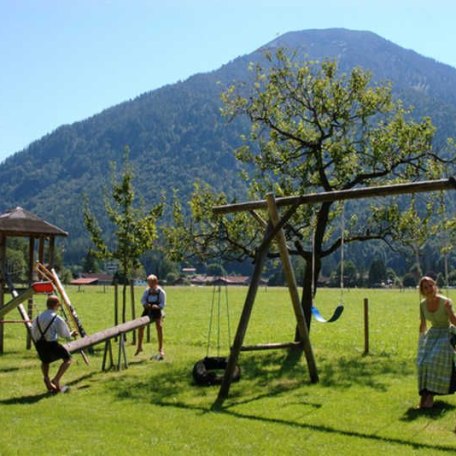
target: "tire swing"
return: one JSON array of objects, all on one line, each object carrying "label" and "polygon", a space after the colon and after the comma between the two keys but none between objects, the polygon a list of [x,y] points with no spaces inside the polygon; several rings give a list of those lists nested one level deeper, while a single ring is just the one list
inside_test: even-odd
[{"label": "tire swing", "polygon": [[[194,365],[192,374],[194,380],[197,385],[204,386],[220,385],[223,379],[225,370],[227,366],[227,357],[212,357],[206,356],[205,358],[199,361]],[[232,381],[235,382],[240,380],[240,368],[236,364],[232,377]]]},{"label": "tire swing", "polygon": [[[209,386],[221,384],[224,376],[228,361],[227,357],[220,356],[221,323],[221,318],[222,284],[223,278],[219,277],[214,283],[212,297],[211,311],[210,316],[206,357],[196,362],[193,368],[192,374],[195,384],[201,386]],[[217,313],[217,330],[216,334],[217,344],[217,356],[209,356],[213,322],[215,310]],[[230,328],[227,285],[224,284],[227,321],[227,328],[228,344],[231,340],[230,333]],[[240,377],[240,368],[236,364],[232,377],[232,381],[239,381]]]}]

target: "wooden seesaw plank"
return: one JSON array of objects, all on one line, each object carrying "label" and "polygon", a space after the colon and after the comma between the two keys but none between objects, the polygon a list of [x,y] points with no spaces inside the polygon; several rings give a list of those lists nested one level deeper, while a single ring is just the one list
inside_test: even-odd
[{"label": "wooden seesaw plank", "polygon": [[148,325],[150,323],[150,319],[147,315],[118,325],[98,332],[70,342],[69,342],[63,346],[71,353],[81,350],[105,341],[136,329],[140,327]]}]

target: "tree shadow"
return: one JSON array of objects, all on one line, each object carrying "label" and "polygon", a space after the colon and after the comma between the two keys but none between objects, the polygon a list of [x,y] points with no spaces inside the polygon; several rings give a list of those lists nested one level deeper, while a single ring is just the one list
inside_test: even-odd
[{"label": "tree shadow", "polygon": [[[245,371],[244,377],[250,384],[254,383],[253,390],[249,387],[249,397],[245,397],[245,389],[230,394],[230,401],[215,408],[213,404],[219,386],[208,387],[196,386],[193,382],[190,369],[183,368],[170,370],[165,376],[161,373],[154,373],[146,379],[140,380],[128,377],[116,378],[109,386],[118,399],[139,401],[161,407],[169,407],[190,410],[203,414],[214,413],[222,413],[239,419],[283,425],[327,434],[331,434],[387,444],[395,444],[415,450],[428,449],[445,452],[454,453],[456,447],[415,442],[405,439],[379,436],[377,432],[368,433],[323,425],[305,423],[300,420],[290,420],[245,413],[235,410],[238,406],[274,396],[279,396],[303,385],[302,375],[308,371],[304,362],[301,367],[295,365],[300,356],[293,356],[283,361],[283,356],[271,353],[259,359],[254,356],[248,357],[243,364]],[[350,375],[366,375],[371,378],[367,380],[353,379],[349,380],[341,387],[346,388],[354,384],[370,385],[375,389],[383,390],[386,386],[381,382],[374,381],[372,377],[385,373],[394,375],[398,372],[404,373],[403,363],[399,362],[391,367],[391,360],[386,357],[380,363],[375,359],[377,365],[372,373],[368,373],[369,366],[355,359],[341,359],[332,368],[335,373],[325,384],[340,386],[339,376],[349,370]],[[434,409],[426,412],[409,409],[401,420],[412,420],[424,415],[436,420],[445,413],[451,411],[456,407],[437,400]],[[306,400],[300,400],[301,405],[315,409],[321,408],[322,404]],[[207,396],[207,404],[201,404],[203,396]],[[330,371],[327,365],[322,371]],[[267,378],[259,379],[260,374]],[[193,389],[189,396],[189,388]],[[275,378],[274,382],[267,381]],[[182,393],[186,394],[184,400]]]},{"label": "tree shadow", "polygon": [[391,356],[386,354],[373,357],[366,356],[362,357],[356,356],[343,356],[336,360],[332,359],[330,360],[324,359],[319,362],[320,381],[321,385],[333,388],[340,388],[345,389],[355,386],[362,386],[371,388],[380,391],[386,391],[388,388],[388,379],[396,376],[413,375],[415,371],[415,365],[405,360],[399,360]]},{"label": "tree shadow", "polygon": [[392,437],[391,438],[381,436],[376,433],[371,434],[358,431],[354,431],[323,425],[304,423],[297,421],[261,416],[230,410],[233,405],[222,407],[216,410],[212,409],[180,402],[168,402],[164,400],[159,403],[158,406],[175,408],[202,412],[202,414],[213,413],[218,413],[225,414],[240,419],[261,422],[267,424],[278,424],[288,426],[295,429],[299,428],[310,431],[326,434],[331,434],[370,441],[375,441],[389,445],[393,444],[398,445],[416,450],[432,450],[435,452],[439,451],[454,454],[456,447],[436,444],[419,443],[404,439]]},{"label": "tree shadow", "polygon": [[[285,357],[283,352],[270,352],[259,355],[250,353],[243,355],[241,369],[241,382],[247,382],[249,386],[248,396],[244,388],[230,393],[230,399],[242,403],[250,402],[296,390],[310,384],[306,361],[301,351],[288,351]],[[346,389],[357,386],[367,387],[379,391],[387,391],[391,377],[399,375],[413,375],[414,365],[388,356],[376,357],[365,357],[353,356],[336,359],[321,359],[319,363],[320,385],[333,389]],[[108,384],[118,398],[139,400],[158,404],[170,397],[178,398],[190,388],[194,388],[194,394],[197,399],[203,396],[215,396],[220,385],[208,386],[198,386],[193,381],[191,372],[192,366],[187,368],[183,367],[178,369],[174,367],[165,375],[153,373],[146,379],[140,380],[136,378],[118,378],[114,382]],[[138,360],[129,364],[142,364],[144,360]],[[319,404],[308,403],[314,407],[319,407]]]}]

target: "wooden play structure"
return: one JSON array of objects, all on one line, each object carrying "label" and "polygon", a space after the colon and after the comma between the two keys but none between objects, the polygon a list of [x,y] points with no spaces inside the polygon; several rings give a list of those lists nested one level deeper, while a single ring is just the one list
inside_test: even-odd
[{"label": "wooden play structure", "polygon": [[[38,293],[55,293],[60,295],[63,310],[68,324],[71,330],[76,330],[80,339],[69,342],[66,346],[70,353],[79,352],[83,357],[84,361],[88,364],[88,359],[84,352],[87,348],[89,353],[94,345],[105,342],[105,346],[102,369],[128,367],[125,348],[125,334],[142,326],[148,325],[150,321],[148,317],[134,319],[88,336],[53,266],[54,260],[55,240],[56,236],[68,236],[68,233],[36,216],[20,207],[17,207],[0,215],[0,354],[4,353],[4,331],[5,325],[1,322],[23,323],[27,331],[27,348],[31,348],[32,340],[30,332],[33,315],[33,296]],[[27,270],[27,281],[25,289],[16,290],[8,274],[8,263],[6,255],[7,237],[29,237],[29,250]],[[117,340],[119,345],[117,364],[114,362],[111,343],[113,339]],[[5,316],[17,308],[20,315],[20,320],[4,320]],[[8,293],[13,297],[9,300],[5,300]]]},{"label": "wooden play structure", "polygon": [[[214,406],[220,407],[228,396],[234,372],[237,367],[238,359],[241,351],[256,350],[264,350],[296,347],[304,352],[306,359],[311,382],[315,383],[319,381],[319,377],[310,339],[306,319],[301,305],[296,281],[289,254],[283,229],[300,205],[375,197],[383,197],[404,194],[429,192],[456,189],[456,178],[380,186],[311,194],[298,196],[275,198],[273,194],[268,194],[265,200],[260,200],[214,207],[213,212],[220,215],[248,210],[257,220],[263,220],[255,211],[259,209],[267,210],[269,217],[264,233],[263,239],[257,250],[254,262],[255,266],[225,370],[222,382]],[[277,243],[296,320],[300,340],[291,342],[250,346],[242,346],[245,337],[260,281],[260,277],[267,257],[270,245],[273,240]],[[282,207],[287,209],[281,216],[278,210]]]},{"label": "wooden play structure", "polygon": [[[26,274],[27,280],[26,286],[29,294],[25,299],[18,302],[16,307],[13,303],[8,303],[10,308],[18,307],[22,320],[33,319],[33,292],[32,285],[35,280],[34,265],[36,260],[42,263],[47,263],[51,268],[54,264],[55,244],[56,237],[67,237],[68,233],[20,207],[17,207],[0,215],[0,317],[10,310],[4,309],[5,303],[5,294],[8,294],[7,282],[8,262],[6,256],[7,238],[14,237],[28,238],[29,242],[28,255],[28,261]],[[0,323],[0,354],[4,353],[4,325]],[[28,334],[26,344],[28,349],[32,347],[31,339]],[[27,308],[21,303],[27,301]]]},{"label": "wooden play structure", "polygon": [[[126,334],[150,323],[149,317],[141,317],[89,335],[85,331],[73,305],[70,300],[57,274],[54,269],[50,270],[37,261],[35,268],[39,275],[49,281],[42,281],[33,283],[31,287],[20,294],[9,284],[10,289],[13,299],[3,306],[0,310],[0,319],[10,311],[17,307],[23,319],[11,322],[19,322],[24,324],[30,334],[31,327],[31,321],[22,303],[30,298],[36,293],[55,293],[60,295],[63,311],[67,322],[71,330],[76,330],[77,334],[80,338],[64,344],[65,348],[71,353],[80,353],[86,364],[90,364],[85,353],[86,348],[90,353],[92,347],[103,342],[105,343],[102,367],[103,372],[112,368],[119,369],[128,367],[125,345]],[[111,341],[114,339],[118,341],[118,351],[117,364],[114,360]]]}]

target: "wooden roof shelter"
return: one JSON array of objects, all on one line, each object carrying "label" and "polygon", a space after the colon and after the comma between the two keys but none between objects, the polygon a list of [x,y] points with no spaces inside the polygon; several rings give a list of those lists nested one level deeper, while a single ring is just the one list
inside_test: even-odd
[{"label": "wooden roof shelter", "polygon": [[[69,236],[67,232],[48,222],[21,207],[17,207],[0,214],[0,309],[5,303],[5,290],[8,260],[6,253],[7,237],[22,237],[29,238],[29,249],[27,271],[27,277],[28,285],[31,285],[33,281],[33,274],[35,261],[44,262],[52,266],[54,261],[55,238],[58,236],[64,237]],[[0,354],[3,353],[4,331],[4,325],[0,324]],[[32,318],[32,301],[29,301],[29,317]],[[31,342],[28,338],[26,347],[30,348]],[[46,256],[46,242],[48,247]]]}]

